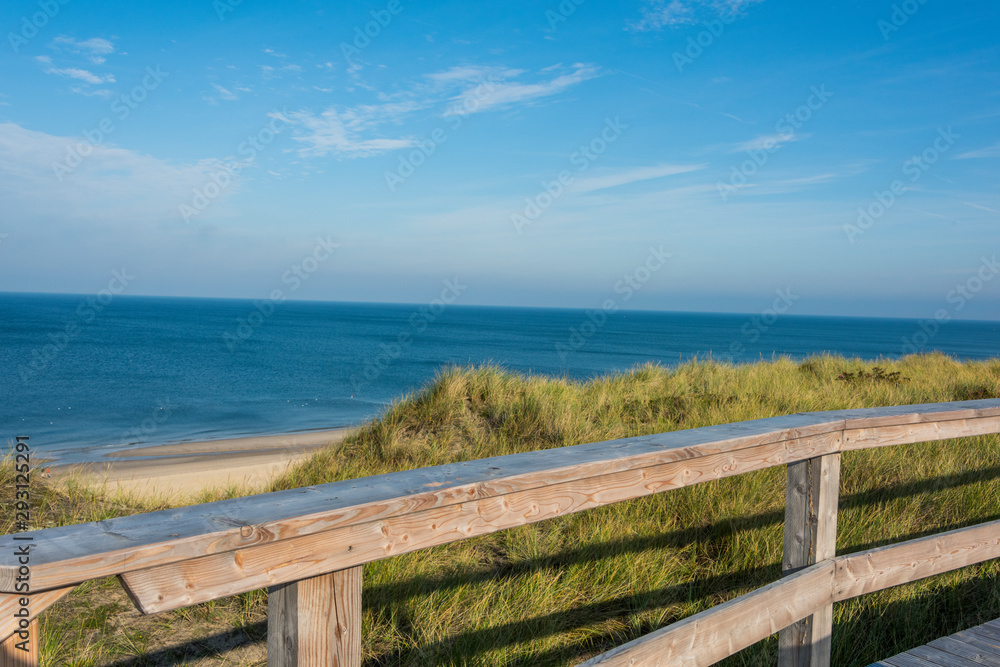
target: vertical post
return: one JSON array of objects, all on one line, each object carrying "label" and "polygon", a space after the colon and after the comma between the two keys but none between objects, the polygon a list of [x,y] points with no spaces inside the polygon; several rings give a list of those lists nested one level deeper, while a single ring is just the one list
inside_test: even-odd
[{"label": "vertical post", "polygon": [[361,613],[362,567],[356,566],[344,570],[270,587],[268,601],[267,667],[359,667],[361,663]]},{"label": "vertical post", "polygon": [[[787,470],[786,504],[782,577],[833,556],[836,551],[837,517],[840,469],[840,453],[835,453],[789,464]],[[831,657],[832,610],[831,605],[779,632],[779,667],[829,667]]]},{"label": "vertical post", "polygon": [[40,638],[37,618],[31,620],[27,628],[28,640],[20,638],[17,632],[0,644],[0,667],[39,667],[39,649],[38,645]]}]

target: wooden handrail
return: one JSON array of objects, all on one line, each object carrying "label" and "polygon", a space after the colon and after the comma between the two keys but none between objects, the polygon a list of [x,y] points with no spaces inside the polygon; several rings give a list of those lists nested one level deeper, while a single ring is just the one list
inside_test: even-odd
[{"label": "wooden handrail", "polygon": [[[987,434],[1000,433],[1000,400],[977,401],[807,413],[524,453],[382,475],[95,522],[17,534],[32,538],[31,591],[35,614],[78,583],[117,574],[133,602],[145,613],[163,611],[260,588],[300,584],[280,599],[281,617],[294,617],[296,605],[331,605],[356,610],[361,601],[339,590],[343,581],[360,594],[360,565],[367,562],[651,494],[789,463],[785,570],[790,573],[833,555],[839,458],[842,451]],[[821,647],[830,622],[814,615],[787,641]],[[17,597],[18,565],[0,564],[0,608]],[[14,554],[15,535],[0,536],[0,553]],[[782,662],[817,665],[821,657],[802,654]],[[294,640],[300,666],[315,663],[302,661],[308,640]],[[340,625],[338,633],[356,643],[358,629]],[[816,507],[825,507],[832,519],[816,520]],[[269,659],[269,665],[294,664],[292,660]],[[313,628],[307,632],[318,639],[325,630]]]},{"label": "wooden handrail", "polygon": [[582,663],[579,667],[609,667],[634,665],[704,667],[715,663],[834,603],[1000,557],[1000,521],[994,521],[874,549],[826,559],[766,586],[646,635]]}]

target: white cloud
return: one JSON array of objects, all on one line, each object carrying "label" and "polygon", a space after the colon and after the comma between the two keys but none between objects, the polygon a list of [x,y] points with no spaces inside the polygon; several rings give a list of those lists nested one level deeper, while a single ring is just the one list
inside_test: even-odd
[{"label": "white cloud", "polygon": [[456,66],[447,70],[426,75],[426,79],[443,86],[459,83],[467,83],[471,81],[484,81],[490,79],[505,79],[517,76],[524,73],[524,70],[519,70],[478,66]]},{"label": "white cloud", "polygon": [[742,16],[748,6],[764,0],[647,0],[646,5],[641,11],[641,19],[628,25],[631,30],[645,32],[696,24],[703,21],[721,17],[729,20]]},{"label": "white cloud", "polygon": [[93,89],[80,86],[75,86],[71,88],[72,92],[86,96],[95,96],[107,98],[113,95],[113,91],[109,89]]},{"label": "white cloud", "polygon": [[106,60],[105,56],[109,55],[114,52],[114,45],[108,40],[101,38],[96,38],[80,41],[68,36],[58,36],[50,43],[50,47],[56,50],[75,54],[82,55],[95,64],[103,64]]},{"label": "white cloud", "polygon": [[[537,83],[523,83],[509,80],[525,74],[524,70],[479,66],[462,66],[428,74],[407,89],[390,95],[380,94],[376,96],[380,103],[347,107],[331,106],[318,114],[307,109],[288,113],[286,118],[297,128],[293,139],[301,144],[299,154],[303,156],[334,156],[340,158],[367,157],[414,146],[415,138],[408,136],[390,138],[378,136],[380,125],[400,123],[413,113],[445,104],[444,115],[463,115],[529,101],[557,94],[581,82],[599,75],[597,69],[591,65],[577,64],[572,71]],[[566,69],[559,65],[547,69]]]},{"label": "white cloud", "polygon": [[775,150],[785,144],[805,139],[812,135],[805,133],[801,133],[787,132],[765,135],[760,135],[748,141],[736,144],[732,146],[730,152],[736,153],[736,152],[756,150]]},{"label": "white cloud", "polygon": [[631,183],[655,179],[683,173],[687,173],[704,169],[706,165],[676,165],[665,164],[653,166],[640,167],[624,170],[620,170],[602,175],[581,179],[572,184],[571,189],[575,192],[583,193],[615,187]]},{"label": "white cloud", "polygon": [[[190,202],[193,188],[202,188],[222,166],[217,159],[177,164],[108,144],[91,145],[80,137],[61,137],[27,129],[13,123],[0,123],[0,195],[11,215],[20,219],[54,216],[69,221],[84,220],[133,224],[136,220],[182,222],[178,205]],[[87,153],[75,168],[59,180],[53,167],[58,163],[64,164],[72,152]],[[222,194],[222,199],[239,189],[240,175],[232,175],[232,182]]]},{"label": "white cloud", "polygon": [[224,87],[218,84],[214,83],[212,85],[219,94],[219,97],[224,100],[230,101],[234,101],[240,99],[235,93]]},{"label": "white cloud", "polygon": [[301,66],[293,64],[288,64],[279,67],[275,67],[268,65],[262,65],[261,70],[262,76],[266,79],[273,79],[287,72],[300,73],[302,70]]},{"label": "white cloud", "polygon": [[976,209],[983,210],[988,212],[1000,214],[1000,210],[995,209],[975,203],[966,201],[962,203],[966,205]]},{"label": "white cloud", "polygon": [[[374,130],[381,117],[390,116],[400,112],[372,106],[341,110],[332,107],[317,115],[307,111],[290,112],[286,118],[298,129],[292,139],[305,145],[298,152],[303,156],[332,156],[344,158],[367,157],[398,149],[407,148],[416,144],[413,138],[388,139],[384,138],[361,138],[361,134]],[[395,107],[400,105],[384,105],[388,107]]]},{"label": "white cloud", "polygon": [[995,158],[1000,157],[1000,142],[984,148],[963,153],[955,157],[955,159]]},{"label": "white cloud", "polygon": [[584,64],[576,64],[573,71],[542,82],[532,83],[524,83],[505,80],[524,73],[520,70],[481,71],[472,76],[471,67],[460,71],[453,70],[435,75],[438,81],[462,81],[479,80],[477,85],[467,88],[454,98],[444,115],[464,115],[527,102],[558,94],[582,82],[600,76],[597,67]]},{"label": "white cloud", "polygon": [[116,81],[113,75],[98,76],[87,70],[69,67],[71,68],[48,68],[45,73],[53,74],[82,81],[89,84],[98,85],[104,83],[112,83]]}]

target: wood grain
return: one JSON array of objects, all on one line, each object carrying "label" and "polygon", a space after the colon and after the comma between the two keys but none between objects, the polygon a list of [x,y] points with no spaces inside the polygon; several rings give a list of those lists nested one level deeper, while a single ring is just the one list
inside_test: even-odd
[{"label": "wood grain", "polygon": [[357,667],[361,665],[361,612],[362,572],[360,566],[272,587],[268,597],[268,629],[267,633],[268,667]]},{"label": "wood grain", "polygon": [[[0,644],[0,667],[39,667],[39,631],[37,617],[31,621],[27,629],[28,637],[25,641],[17,635],[10,636]],[[22,645],[26,651],[18,647],[23,642],[28,642]]]},{"label": "wood grain", "polygon": [[831,559],[783,578],[774,583],[644,636],[585,662],[584,666],[672,666],[699,667],[713,664],[801,619],[832,601],[832,592],[836,570]]},{"label": "wood grain", "polygon": [[[1000,429],[1000,400],[987,400],[956,403],[800,414],[506,456],[328,484],[35,532],[31,535],[47,545],[31,563],[36,590],[59,588],[93,579],[232,551],[457,504],[589,478],[600,484],[605,475],[720,454],[731,454],[740,466],[740,452],[766,444],[785,442],[805,443],[851,427],[859,433],[853,447],[868,446],[873,423],[880,426],[908,425],[906,432],[892,436],[893,444]],[[16,569],[4,563],[0,568],[0,592],[12,592]],[[963,421],[960,431],[940,427],[946,421]],[[0,553],[10,546],[10,536],[0,536]]]},{"label": "wood grain", "polygon": [[16,594],[0,594],[0,641],[6,640],[15,632],[19,630],[19,618],[13,615],[20,611],[22,598],[28,597],[28,619],[34,619],[42,612],[69,593],[74,588],[71,586],[66,588],[32,594],[27,596]]},{"label": "wood grain", "polygon": [[837,588],[834,601],[840,601],[1000,557],[1000,521],[994,521],[837,558]]},{"label": "wood grain", "polygon": [[980,650],[976,646],[956,638],[955,636],[942,638],[931,642],[927,646],[934,648],[967,658],[976,662],[994,667],[1000,667],[1000,655]]},{"label": "wood grain", "polygon": [[[835,557],[840,473],[840,454],[830,454],[787,465],[786,503],[782,573],[785,577],[807,566]],[[784,667],[828,667],[830,663],[832,632],[832,604],[779,631],[779,666]]]},{"label": "wood grain", "polygon": [[[587,661],[582,665],[705,665],[712,664],[834,603],[893,586],[908,583],[973,564],[1000,557],[1000,521],[994,521],[858,553],[830,558],[800,570],[765,587],[656,631]],[[927,661],[902,654],[882,661],[897,666]],[[993,631],[988,624],[967,632]]]},{"label": "wood grain", "polygon": [[857,428],[849,428],[844,431],[844,450],[864,449],[874,447],[890,446],[913,443],[992,434],[1000,432],[1000,417],[980,417],[972,419],[961,419],[939,422],[907,424],[903,425]]},{"label": "wood grain", "polygon": [[[33,585],[39,590],[59,587],[95,578],[306,535],[473,500],[544,487],[566,481],[599,478],[604,475],[718,454],[733,453],[765,443],[801,440],[804,446],[811,435],[825,440],[831,425],[819,418],[790,416],[491,458],[272,493],[29,533],[36,541],[44,538],[47,548],[32,559]],[[16,569],[0,564],[0,593],[11,590]],[[8,536],[0,536],[0,550],[7,546]]]},{"label": "wood grain", "polygon": [[306,536],[128,573],[120,577],[143,613],[160,612],[345,568],[375,560],[569,514],[575,512],[776,465],[795,457],[805,458],[833,451],[839,446],[839,432],[787,442],[777,442],[734,453],[716,454],[669,464],[611,474],[596,478],[550,485],[543,488],[482,499]]}]

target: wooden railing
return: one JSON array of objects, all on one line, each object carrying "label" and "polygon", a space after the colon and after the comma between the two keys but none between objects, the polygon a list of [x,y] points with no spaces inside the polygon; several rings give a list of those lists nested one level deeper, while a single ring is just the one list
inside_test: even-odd
[{"label": "wooden railing", "polygon": [[[155,613],[268,587],[268,664],[274,666],[360,665],[361,564],[600,506],[779,465],[788,465],[783,576],[777,582],[640,638],[584,663],[596,665],[709,665],[778,631],[782,666],[829,665],[832,603],[1000,556],[1000,522],[992,522],[846,556],[834,555],[841,451],[1000,433],[1000,400],[975,401],[800,414],[477,460],[0,537],[0,664],[37,665],[37,615],[84,581],[115,575],[142,613]],[[15,554],[29,544],[28,565],[19,564]],[[28,655],[14,646],[29,637]]]}]

